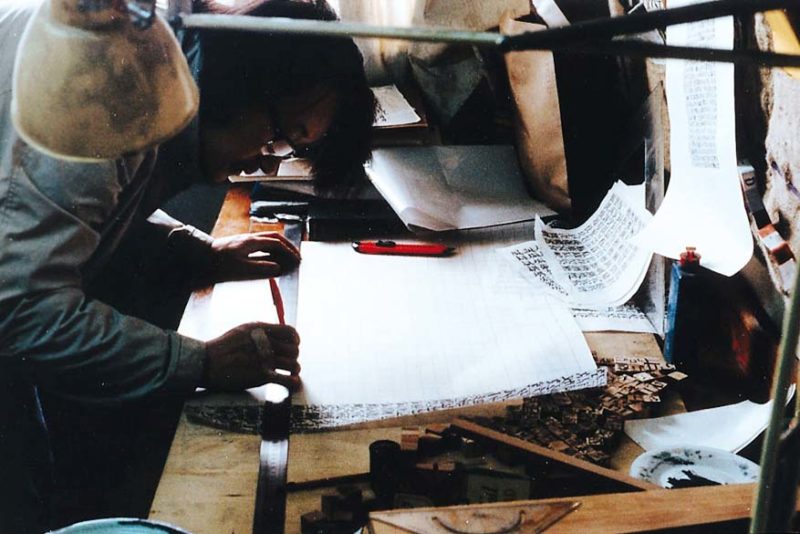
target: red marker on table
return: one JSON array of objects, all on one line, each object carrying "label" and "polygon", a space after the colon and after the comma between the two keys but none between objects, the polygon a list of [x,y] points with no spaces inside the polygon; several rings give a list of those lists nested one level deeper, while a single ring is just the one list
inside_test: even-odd
[{"label": "red marker on table", "polygon": [[392,255],[402,255],[435,256],[440,257],[452,254],[455,250],[453,247],[437,243],[407,242],[397,242],[389,240],[379,240],[375,241],[354,241],[352,245],[355,251],[365,254]]}]

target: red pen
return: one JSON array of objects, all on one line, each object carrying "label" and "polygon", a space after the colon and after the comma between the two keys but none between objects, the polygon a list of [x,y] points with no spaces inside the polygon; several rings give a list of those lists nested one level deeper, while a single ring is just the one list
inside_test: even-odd
[{"label": "red pen", "polygon": [[285,325],[285,311],[281,293],[277,282],[274,278],[270,278],[269,280],[273,301],[276,308],[279,322],[281,325]]},{"label": "red pen", "polygon": [[354,241],[352,245],[355,251],[365,254],[394,255],[442,256],[446,256],[451,254],[456,250],[452,247],[437,243],[407,242],[397,242],[389,240],[378,240],[376,241]]}]

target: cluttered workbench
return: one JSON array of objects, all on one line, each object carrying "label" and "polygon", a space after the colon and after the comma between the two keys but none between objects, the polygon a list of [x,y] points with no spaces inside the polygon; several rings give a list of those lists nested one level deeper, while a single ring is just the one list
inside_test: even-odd
[{"label": "cluttered workbench", "polygon": [[[439,433],[452,422],[473,438],[484,438],[527,454],[544,454],[544,464],[565,466],[601,480],[604,494],[570,499],[581,504],[560,520],[558,526],[566,531],[594,522],[615,531],[647,529],[653,525],[653,514],[659,513],[659,528],[748,518],[752,487],[748,485],[724,487],[726,498],[720,498],[720,488],[696,488],[666,491],[628,476],[627,471],[642,449],[620,432],[606,462],[608,469],[578,458],[562,464],[562,456],[547,456],[569,445],[541,447],[514,436],[508,428],[490,429],[491,423],[506,414],[526,412],[525,404],[503,402],[363,424],[346,430],[293,434],[290,443],[288,469],[289,491],[286,514],[286,532],[300,532],[302,516],[306,522],[314,518],[308,514],[320,510],[320,499],[338,485],[369,481],[366,475],[370,470],[370,444],[384,439],[405,445],[410,432],[417,433],[415,445],[422,434]],[[252,528],[260,443],[259,436],[221,430],[189,421],[185,414],[181,418],[149,517],[177,525],[192,532],[250,532]],[[587,341],[598,361],[657,361],[661,353],[653,335],[648,334],[586,333]],[[249,230],[249,187],[235,186],[229,191],[214,229],[215,236],[228,235]],[[661,403],[660,412],[672,413],[684,410],[677,395],[667,395]],[[193,294],[191,305],[195,310],[210,301],[210,288]],[[392,512],[376,515],[375,522],[392,525]],[[669,374],[672,369],[652,363],[650,369],[661,369]],[[616,499],[624,499],[627,512],[622,513]],[[547,496],[547,491],[540,489],[530,495]],[[683,512],[678,514],[664,512],[677,507]],[[637,492],[617,495],[614,491]],[[479,428],[478,435],[467,432]],[[567,495],[583,495],[574,490]]]}]

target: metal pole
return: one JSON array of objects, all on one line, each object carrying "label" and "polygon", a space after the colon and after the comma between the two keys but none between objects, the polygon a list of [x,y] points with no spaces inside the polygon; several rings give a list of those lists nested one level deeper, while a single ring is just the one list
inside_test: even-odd
[{"label": "metal pole", "polygon": [[444,42],[483,46],[499,46],[507,36],[494,32],[478,32],[440,28],[379,26],[359,23],[249,16],[208,14],[181,15],[181,27],[188,28],[219,30],[239,30],[279,34],[313,35],[322,36],[391,38],[415,41]]},{"label": "metal pole", "polygon": [[[180,27],[193,29],[261,32],[265,33],[343,37],[369,37],[496,47],[503,52],[519,50],[550,50],[571,53],[636,57],[653,57],[722,62],[745,62],[768,66],[800,66],[800,56],[755,50],[724,50],[660,45],[633,40],[611,40],[614,36],[635,33],[665,26],[736,14],[745,14],[792,5],[792,0],[719,0],[648,13],[636,13],[620,17],[596,19],[567,26],[510,36],[494,32],[477,32],[444,28],[379,26],[360,23],[232,15],[180,13],[173,21]],[[187,0],[171,0],[176,4]]]},{"label": "metal pole", "polygon": [[598,42],[582,42],[571,45],[550,47],[557,52],[593,55],[615,55],[629,57],[642,57],[680,59],[698,61],[754,64],[766,67],[778,66],[782,67],[793,66],[800,67],[800,55],[780,54],[758,50],[744,49],[727,50],[710,48],[677,46],[668,46],[627,39]]},{"label": "metal pole", "polygon": [[641,11],[623,16],[593,19],[547,30],[510,36],[505,45],[514,50],[526,49],[533,44],[560,42],[600,41],[620,35],[634,34],[678,24],[698,21],[733,15],[742,15],[797,6],[796,0],[717,0],[713,1],[649,12]]},{"label": "metal pole", "polygon": [[562,27],[510,36],[506,36],[495,32],[476,32],[443,28],[380,26],[360,23],[254,17],[237,15],[181,14],[181,26],[188,28],[223,30],[236,30],[328,36],[366,37],[454,43],[482,46],[496,46],[504,50],[549,49],[557,45],[593,40],[598,41],[620,35],[638,33],[672,25],[731,15],[741,15],[796,6],[796,0],[717,0],[698,4],[649,12],[640,12],[618,17],[599,18]]},{"label": "metal pole", "polygon": [[[761,455],[759,481],[750,528],[751,533],[765,532],[768,528],[780,445],[780,438],[785,426],[785,409],[787,393],[795,366],[796,350],[800,333],[800,269],[797,270],[788,309],[784,318],[778,357],[772,383],[772,407],[770,419],[765,435]],[[797,474],[794,475],[794,483],[790,488],[784,488],[796,495],[797,487]],[[800,403],[796,409],[800,411]]]}]

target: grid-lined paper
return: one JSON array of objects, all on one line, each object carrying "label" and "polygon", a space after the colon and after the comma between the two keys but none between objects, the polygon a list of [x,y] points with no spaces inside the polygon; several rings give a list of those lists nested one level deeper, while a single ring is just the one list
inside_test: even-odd
[{"label": "grid-lined paper", "polygon": [[532,225],[526,224],[464,232],[455,256],[444,258],[375,256],[355,254],[349,244],[303,243],[297,326],[302,338],[300,358],[304,390],[296,401],[311,406],[309,412],[327,420],[324,424],[351,423],[354,411],[375,418],[457,406],[527,394],[595,386],[602,382],[585,341],[569,310],[556,300],[535,292],[496,255],[495,248],[531,236]]}]

